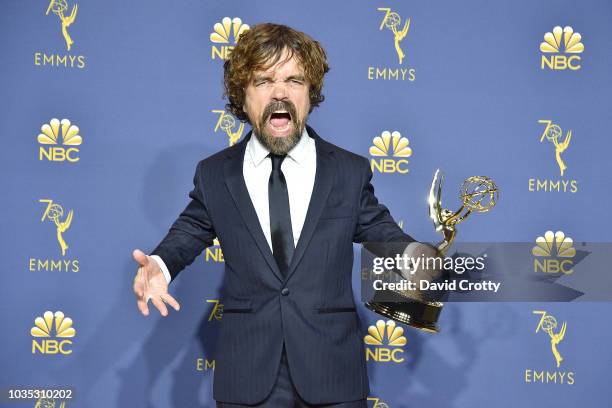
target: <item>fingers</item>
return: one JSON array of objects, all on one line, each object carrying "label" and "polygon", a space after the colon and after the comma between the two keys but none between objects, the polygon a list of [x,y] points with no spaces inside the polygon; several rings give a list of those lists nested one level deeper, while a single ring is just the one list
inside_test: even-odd
[{"label": "fingers", "polygon": [[135,249],[132,254],[135,261],[141,266],[145,266],[149,263],[149,258],[140,250],[139,249]]},{"label": "fingers", "polygon": [[[166,303],[170,305],[174,310],[179,311],[180,307],[179,303],[167,292],[167,285],[164,277],[155,273],[157,269],[161,270],[155,261],[151,262],[148,256],[138,249],[135,249],[132,254],[134,259],[140,266],[134,279],[133,289],[137,299],[137,305],[140,312],[145,316],[149,315],[148,299],[150,299],[154,305],[164,317],[168,315],[168,310]],[[163,279],[163,285],[160,284],[159,279]]]},{"label": "fingers", "polygon": [[149,315],[148,301],[150,298],[153,304],[159,311],[162,316],[166,317],[168,314],[168,310],[165,303],[168,303],[174,310],[179,311],[180,309],[180,304],[169,294],[166,293],[159,296],[152,296],[148,294],[146,296],[138,297],[137,302],[137,306],[141,313],[145,316]]},{"label": "fingers", "polygon": [[144,316],[148,316],[149,314],[149,310],[147,304],[147,303],[144,299],[144,297],[140,297],[137,302],[138,308],[140,311]]},{"label": "fingers", "polygon": [[142,268],[139,268],[139,270],[134,280],[133,287],[134,292],[137,297],[143,297],[145,288],[144,278],[143,277]]},{"label": "fingers", "polygon": [[171,306],[177,311],[181,310],[180,309],[180,306],[178,302],[169,294],[166,293],[166,294],[161,295],[162,300],[169,304]]},{"label": "fingers", "polygon": [[144,276],[144,268],[140,267],[134,281],[134,290],[137,300],[137,306],[141,313],[145,316],[149,316],[149,311],[147,303],[148,299],[149,298],[145,298],[145,295],[148,291],[148,286],[146,280]]},{"label": "fingers", "polygon": [[153,303],[164,317],[168,315],[168,310],[166,306],[166,303],[173,307],[176,311],[180,311],[180,306],[178,302],[168,293],[164,293],[158,297],[151,297],[151,300]]},{"label": "fingers", "polygon": [[151,297],[151,300],[155,307],[159,310],[160,314],[164,317],[168,315],[168,311],[165,304],[161,299],[160,297]]}]

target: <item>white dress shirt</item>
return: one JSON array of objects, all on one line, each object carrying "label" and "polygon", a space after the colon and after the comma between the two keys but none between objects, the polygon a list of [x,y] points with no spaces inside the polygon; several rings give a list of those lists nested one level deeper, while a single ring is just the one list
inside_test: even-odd
[{"label": "white dress shirt", "polygon": [[[314,184],[316,169],[316,149],[315,142],[304,129],[299,141],[288,153],[281,166],[287,185],[289,200],[294,246],[296,246],[303,227]],[[271,158],[267,156],[270,152],[253,133],[247,144],[243,164],[243,174],[248,192],[268,244],[272,251],[272,245],[270,227],[268,186],[271,169]],[[171,276],[163,260],[157,255],[150,256],[157,261],[167,281],[170,282]]]}]

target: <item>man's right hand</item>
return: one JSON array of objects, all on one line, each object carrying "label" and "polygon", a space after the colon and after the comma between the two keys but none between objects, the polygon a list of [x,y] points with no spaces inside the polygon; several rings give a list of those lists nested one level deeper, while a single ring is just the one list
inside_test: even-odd
[{"label": "man's right hand", "polygon": [[133,258],[139,265],[137,274],[134,280],[133,289],[137,299],[137,304],[139,309],[144,316],[148,316],[149,312],[148,304],[148,300],[151,299],[152,303],[159,311],[162,316],[168,316],[168,311],[165,303],[167,303],[177,311],[181,308],[179,304],[168,292],[168,284],[164,275],[157,262],[152,258],[146,255],[141,250],[137,249],[133,251]]}]

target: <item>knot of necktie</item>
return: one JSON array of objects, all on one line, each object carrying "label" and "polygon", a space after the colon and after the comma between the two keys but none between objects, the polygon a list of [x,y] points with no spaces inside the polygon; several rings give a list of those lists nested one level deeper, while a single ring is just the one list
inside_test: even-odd
[{"label": "knot of necktie", "polygon": [[287,155],[279,155],[271,153],[269,155],[271,159],[272,163],[272,171],[276,171],[280,170],[281,166],[282,163],[286,156]]}]

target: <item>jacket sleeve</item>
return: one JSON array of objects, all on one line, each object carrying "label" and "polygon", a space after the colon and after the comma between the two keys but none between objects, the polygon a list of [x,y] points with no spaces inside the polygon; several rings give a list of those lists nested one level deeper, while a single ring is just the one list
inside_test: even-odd
[{"label": "jacket sleeve", "polygon": [[[358,218],[353,240],[355,243],[390,243],[385,246],[384,252],[389,256],[402,253],[408,244],[415,241],[411,236],[403,232],[391,215],[387,207],[379,202],[374,193],[374,188],[371,183],[372,176],[373,176],[369,161],[363,157],[364,163],[362,174],[361,189]],[[379,253],[380,249],[375,252]]]},{"label": "jacket sleeve", "polygon": [[204,196],[204,187],[202,177],[202,162],[200,162],[196,169],[194,177],[194,188],[189,194],[190,202],[174,222],[167,234],[151,254],[159,256],[165,264],[173,280],[186,266],[190,265],[199,254],[207,247],[211,246],[216,235]]}]

